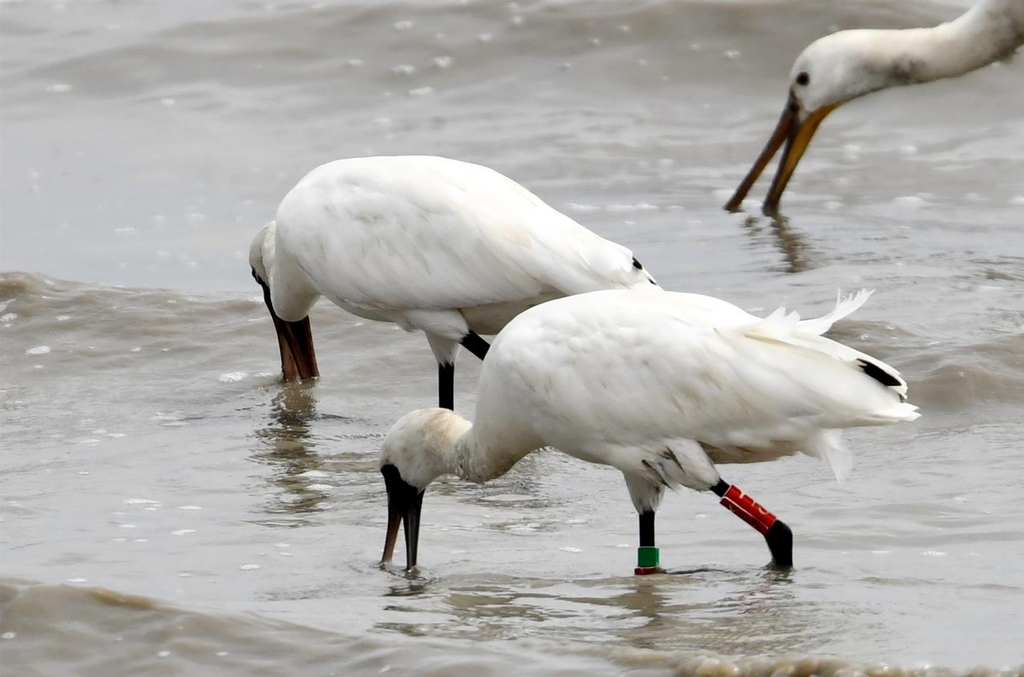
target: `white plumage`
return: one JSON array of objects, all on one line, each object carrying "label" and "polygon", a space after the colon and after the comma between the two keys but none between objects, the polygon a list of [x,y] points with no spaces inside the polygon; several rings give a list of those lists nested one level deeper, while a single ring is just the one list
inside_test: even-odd
[{"label": "white plumage", "polygon": [[[436,476],[450,473],[480,483],[501,475],[530,452],[548,445],[586,461],[610,465],[622,471],[642,524],[647,513],[653,542],[653,515],[665,487],[682,486],[723,494],[729,487],[723,483],[713,463],[769,461],[798,451],[825,459],[840,477],[849,466],[849,457],[839,439],[839,429],[917,419],[916,407],[905,401],[906,385],[895,369],[866,354],[821,336],[833,323],[860,307],[870,294],[865,292],[838,301],[835,309],[824,317],[805,321],[780,309],[762,320],[716,297],[651,290],[596,292],[545,303],[518,316],[498,336],[482,367],[474,425],[453,413],[438,409],[419,410],[406,415],[388,433],[379,460],[388,485],[392,516],[384,560],[391,558],[399,515],[408,509],[393,496],[418,496]],[[790,556],[785,545],[771,548],[777,562],[787,566]],[[415,537],[409,545],[415,562]]]},{"label": "white plumage", "polygon": [[[335,161],[314,169],[287,194],[277,210],[276,220],[259,231],[249,252],[254,276],[264,285],[271,314],[285,323],[303,322],[320,295],[359,317],[397,323],[407,330],[424,330],[441,369],[453,365],[460,343],[479,353],[487,350],[478,336],[471,345],[466,339],[477,334],[494,334],[523,309],[553,298],[601,289],[654,285],[654,281],[626,248],[602,238],[552,208],[519,184],[486,167],[439,157],[411,156],[358,158]],[[316,373],[289,373],[288,349],[288,337],[281,338],[284,378],[305,378]],[[306,348],[300,344],[293,352],[302,353]],[[315,360],[305,371],[316,371]]]},{"label": "white plumage", "polygon": [[956,20],[933,27],[897,30],[847,30],[834,33],[813,42],[798,56],[791,70],[787,104],[776,128],[762,152],[725,207],[729,211],[736,211],[754,183],[782,144],[786,144],[778,169],[763,205],[766,214],[776,213],[783,192],[818,127],[828,114],[843,103],[878,90],[959,76],[1011,55],[1024,41],[1024,0],[982,0]]}]

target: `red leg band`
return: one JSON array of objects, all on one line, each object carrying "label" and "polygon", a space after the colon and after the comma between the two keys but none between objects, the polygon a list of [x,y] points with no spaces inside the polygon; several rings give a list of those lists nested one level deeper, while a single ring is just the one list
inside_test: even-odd
[{"label": "red leg band", "polygon": [[731,485],[721,499],[721,504],[751,526],[761,534],[765,534],[777,520],[775,516],[749,496],[745,494],[735,485]]}]

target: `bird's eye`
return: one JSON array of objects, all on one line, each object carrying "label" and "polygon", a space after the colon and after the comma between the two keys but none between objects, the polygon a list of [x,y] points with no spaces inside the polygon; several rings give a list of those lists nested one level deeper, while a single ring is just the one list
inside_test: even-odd
[{"label": "bird's eye", "polygon": [[799,85],[804,86],[808,85],[810,81],[810,77],[808,73],[804,71],[799,73],[796,78],[796,83]]}]

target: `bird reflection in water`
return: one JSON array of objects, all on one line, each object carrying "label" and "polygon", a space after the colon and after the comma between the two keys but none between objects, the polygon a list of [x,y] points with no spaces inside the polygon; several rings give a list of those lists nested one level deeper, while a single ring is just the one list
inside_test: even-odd
[{"label": "bird reflection in water", "polygon": [[[411,636],[426,634],[494,640],[523,638],[548,631],[554,626],[580,641],[601,643],[611,640],[636,649],[681,652],[713,650],[724,655],[766,655],[777,651],[783,637],[788,648],[796,636],[811,651],[817,642],[827,641],[827,633],[836,631],[835,624],[823,623],[821,633],[814,629],[820,620],[813,604],[801,603],[795,596],[797,588],[791,584],[794,572],[768,569],[738,571],[704,568],[648,577],[620,577],[571,581],[496,576],[442,579],[415,576],[398,579],[385,592],[390,610],[402,614],[375,626]],[[439,623],[435,613],[443,613],[447,619]],[[407,602],[398,598],[418,598]]]},{"label": "bird reflection in water", "polygon": [[[790,228],[788,218],[780,215],[770,216],[770,226],[773,237],[773,243],[782,255],[784,260],[784,270],[788,273],[796,273],[803,272],[812,268],[810,247],[802,234]],[[744,226],[752,236],[759,236],[763,229],[763,219],[753,216],[748,216],[744,221]]]},{"label": "bird reflection in water", "polygon": [[821,638],[815,629],[819,623],[813,605],[800,603],[796,598],[796,588],[792,585],[793,571],[781,571],[770,567],[755,571],[730,571],[706,568],[650,578],[636,577],[629,579],[620,593],[609,597],[587,599],[589,603],[623,608],[624,612],[614,624],[616,638],[633,647],[661,651],[705,651],[709,648],[722,655],[768,655],[778,651],[781,638],[785,638],[787,650],[793,650],[792,641],[797,637],[811,649]]},{"label": "bird reflection in water", "polygon": [[309,524],[308,520],[296,517],[306,514],[319,512],[328,507],[328,494],[324,491],[311,488],[310,472],[321,470],[324,459],[315,452],[317,442],[310,429],[311,422],[317,417],[314,381],[282,383],[271,403],[271,419],[267,425],[253,432],[258,444],[251,457],[257,462],[272,466],[274,471],[270,479],[278,490],[271,495],[263,511],[269,516],[258,521],[270,525],[295,527]]}]

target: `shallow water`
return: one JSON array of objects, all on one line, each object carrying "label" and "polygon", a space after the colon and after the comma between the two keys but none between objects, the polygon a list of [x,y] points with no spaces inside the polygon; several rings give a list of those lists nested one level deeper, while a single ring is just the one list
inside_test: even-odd
[{"label": "shallow water", "polygon": [[[0,593],[0,665],[12,674],[583,674],[845,674],[889,668],[888,674],[1017,671],[1024,662],[1024,510],[1017,499],[1024,390],[1024,129],[1019,62],[989,67],[962,79],[867,97],[830,116],[783,200],[786,224],[720,210],[780,113],[790,62],[802,45],[836,27],[929,25],[956,15],[965,2],[652,2],[633,5],[593,2],[498,3],[6,2],[0,5],[3,97],[0,212],[0,490],[3,589]],[[767,571],[764,543],[705,494],[668,495],[658,517],[663,562],[678,575],[634,578],[635,515],[619,474],[545,451],[484,488],[443,480],[426,497],[418,576],[377,569],[386,512],[376,458],[382,436],[399,416],[436,398],[433,360],[423,339],[319,305],[313,317],[323,377],[312,386],[280,385],[273,329],[244,260],[251,237],[303,172],[336,157],[411,152],[447,155],[495,166],[596,231],[630,246],[665,287],[716,294],[757,312],[783,304],[809,314],[827,308],[837,287],[877,289],[869,303],[834,335],[901,368],[924,415],[914,424],[846,434],[856,460],[851,479],[837,486],[825,466],[805,457],[722,472],[794,526],[796,569],[787,575]],[[471,412],[477,364],[468,356],[459,365],[457,407]]]}]

